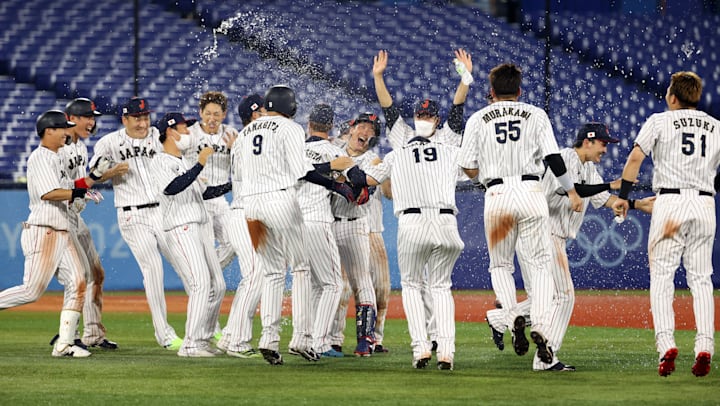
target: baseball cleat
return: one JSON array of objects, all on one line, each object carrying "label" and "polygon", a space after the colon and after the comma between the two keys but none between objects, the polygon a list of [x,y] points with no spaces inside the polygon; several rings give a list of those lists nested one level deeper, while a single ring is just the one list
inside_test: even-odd
[{"label": "baseball cleat", "polygon": [[321,354],[322,357],[339,358],[345,357],[344,356],[343,352],[337,351],[333,348],[330,349],[322,353]]},{"label": "baseball cleat", "polygon": [[359,357],[369,357],[371,356],[371,352],[370,347],[371,343],[366,339],[364,338],[360,338],[357,345],[355,351],[354,349],[354,354]]},{"label": "baseball cleat", "polygon": [[331,348],[336,351],[342,353],[342,346],[340,345],[331,345]]},{"label": "baseball cleat", "polygon": [[387,353],[390,351],[381,344],[376,344],[373,349],[373,352],[378,353]]},{"label": "baseball cleat", "polygon": [[692,372],[696,377],[700,377],[708,375],[710,371],[711,367],[710,362],[711,364],[711,354],[708,352],[700,352],[697,356],[695,362],[692,367]]},{"label": "baseball cleat", "polygon": [[320,357],[312,348],[305,350],[290,348],[289,353],[293,355],[297,355],[301,356],[308,361],[317,361],[321,358]]},{"label": "baseball cleat", "polygon": [[666,351],[664,355],[660,360],[658,368],[658,372],[660,376],[669,376],[675,369],[675,360],[678,354],[678,348],[671,348]]},{"label": "baseball cleat", "polygon": [[412,364],[414,369],[422,369],[426,368],[431,359],[431,355],[432,354],[428,353],[423,355],[419,358],[418,359],[414,359]]},{"label": "baseball cleat", "polygon": [[[548,343],[547,339],[543,335],[535,331],[531,331],[531,337],[533,341],[537,346],[537,354],[541,361],[548,364],[552,362],[553,358],[553,352],[551,348],[547,345]],[[524,324],[524,317],[523,322]]]},{"label": "baseball cleat", "polygon": [[[74,345],[83,349],[87,350],[87,346],[83,343],[81,339],[75,337],[74,341],[73,345]],[[56,334],[51,340],[49,344],[49,345],[54,346],[56,342],[59,338],[59,334]]]},{"label": "baseball cleat", "polygon": [[488,320],[488,324],[491,330],[492,334],[492,338],[494,343],[498,349],[498,350],[503,351],[505,347],[503,339],[504,335],[503,333],[497,330],[491,325],[489,321]]},{"label": "baseball cleat", "polygon": [[572,372],[577,371],[575,367],[570,365],[566,365],[562,362],[558,362],[549,368],[544,370],[545,371],[553,371],[557,372],[559,371],[568,372]]},{"label": "baseball cleat", "polygon": [[106,350],[116,350],[118,347],[117,343],[110,341],[105,338],[102,339],[102,340],[94,344],[90,345],[90,347],[97,347]]},{"label": "baseball cleat", "polygon": [[208,348],[199,348],[191,349],[181,348],[176,354],[181,357],[198,358],[208,358],[215,357],[217,353],[215,353]]},{"label": "baseball cleat", "polygon": [[52,357],[64,357],[83,358],[88,357],[93,354],[83,348],[76,345],[66,345],[63,349],[59,350],[54,347],[52,353]]},{"label": "baseball cleat", "polygon": [[440,370],[452,370],[455,368],[454,367],[452,362],[443,361],[439,361],[437,364],[437,368]]},{"label": "baseball cleat", "polygon": [[512,339],[513,347],[517,355],[521,356],[526,354],[529,349],[529,343],[525,335],[526,321],[523,316],[517,316],[514,321],[512,332]]},{"label": "baseball cleat", "polygon": [[250,350],[240,351],[236,351],[226,350],[226,354],[233,357],[245,359],[261,358],[262,356],[259,352],[254,349],[248,349]]},{"label": "baseball cleat", "polygon": [[269,364],[274,365],[283,365],[283,360],[281,354],[277,351],[266,349],[261,348],[259,349],[263,357]]},{"label": "baseball cleat", "polygon": [[176,337],[177,338],[173,339],[170,343],[165,345],[164,348],[171,351],[178,351],[182,345],[183,341],[183,339]]}]

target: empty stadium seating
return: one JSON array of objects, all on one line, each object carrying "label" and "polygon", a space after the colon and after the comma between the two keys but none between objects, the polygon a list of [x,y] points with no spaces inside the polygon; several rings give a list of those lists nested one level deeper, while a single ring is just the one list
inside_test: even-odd
[{"label": "empty stadium seating", "polygon": [[[105,115],[100,120],[101,135],[118,127],[117,106],[134,94],[136,85],[157,114],[176,109],[197,117],[197,97],[206,90],[222,90],[231,98],[230,125],[241,126],[234,109],[242,95],[264,91],[274,84],[287,84],[296,89],[299,101],[297,120],[303,124],[311,107],[316,101],[333,103],[339,120],[348,119],[359,111],[378,110],[371,71],[374,56],[380,48],[390,51],[390,62],[385,76],[389,90],[406,115],[410,115],[413,101],[428,97],[436,99],[446,113],[459,80],[451,64],[453,50],[461,46],[473,54],[475,80],[465,108],[466,117],[486,104],[487,70],[500,62],[513,61],[524,69],[523,100],[544,107],[544,42],[534,35],[543,31],[540,16],[528,16],[522,31],[466,6],[398,5],[353,2],[261,1],[234,2],[195,0],[196,19],[187,19],[189,3],[164,0],[143,4],[140,11],[140,58],[138,82],[134,83],[132,1],[60,0],[49,5],[41,0],[7,0],[0,4],[0,22],[5,28],[0,38],[0,116],[8,125],[0,140],[0,181],[23,178],[27,155],[36,144],[34,118],[48,108],[62,108],[69,98],[83,96],[94,98]],[[668,31],[667,24],[614,16],[601,25],[580,14],[560,14],[553,28],[552,72],[548,111],[561,146],[571,145],[577,125],[585,121],[604,121],[623,141],[608,154],[614,159],[602,163],[605,176],[618,177],[639,126],[649,114],[665,108],[654,83],[663,84],[679,59],[693,59],[694,67],[714,83],[719,83],[716,45],[718,18],[672,22],[678,27],[671,47],[654,40],[656,33]],[[706,102],[711,104],[720,99],[717,89],[708,89]],[[695,38],[710,33],[711,43],[699,42]],[[651,24],[654,34],[641,33],[641,26]],[[649,182],[650,170],[643,170],[643,182]],[[591,64],[599,60],[607,61],[599,69]],[[622,35],[631,35],[632,42],[624,41]]]}]

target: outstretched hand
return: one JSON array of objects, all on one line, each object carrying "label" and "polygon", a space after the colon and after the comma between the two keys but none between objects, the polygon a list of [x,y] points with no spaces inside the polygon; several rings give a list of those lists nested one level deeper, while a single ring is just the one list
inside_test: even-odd
[{"label": "outstretched hand", "polygon": [[372,69],[373,75],[382,75],[387,67],[388,55],[387,51],[381,49],[374,58],[373,71]]},{"label": "outstretched hand", "polygon": [[467,71],[471,73],[472,73],[472,68],[473,68],[471,55],[461,48],[459,48],[459,49],[455,51],[455,58],[459,61],[464,64]]}]

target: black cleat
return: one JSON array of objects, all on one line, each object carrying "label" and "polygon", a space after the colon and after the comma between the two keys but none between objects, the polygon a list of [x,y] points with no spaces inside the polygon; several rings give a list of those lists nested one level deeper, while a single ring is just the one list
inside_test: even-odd
[{"label": "black cleat", "polygon": [[562,362],[558,362],[544,371],[552,371],[559,372],[557,371],[568,372],[572,372],[577,371],[575,367],[570,365],[566,365]]},{"label": "black cleat", "polygon": [[106,350],[116,350],[118,347],[117,343],[110,341],[105,338],[99,342],[95,344],[89,346],[94,348],[97,347]]},{"label": "black cleat", "polygon": [[431,359],[431,357],[430,356],[426,356],[424,357],[419,359],[413,360],[413,367],[416,369],[422,369],[426,368]]},{"label": "black cleat", "polygon": [[390,351],[381,344],[376,344],[374,347],[373,352],[376,353],[387,353]]},{"label": "black cleat", "polygon": [[[522,316],[517,316],[514,321],[512,333],[512,339],[513,347],[517,355],[521,356],[526,354],[529,349],[529,343],[526,337],[524,332],[526,325],[526,319]],[[552,360],[548,361],[548,363]]]},{"label": "black cleat", "polygon": [[547,339],[543,335],[535,331],[531,331],[531,337],[533,341],[537,346],[537,352],[538,356],[542,362],[547,363],[551,363],[553,358],[553,352],[551,348],[547,344]]},{"label": "black cleat", "polygon": [[264,358],[269,364],[274,365],[283,365],[283,360],[281,354],[278,352],[273,350],[260,348],[261,349],[259,349]]},{"label": "black cleat", "polygon": [[340,345],[331,345],[331,348],[336,351],[342,353],[342,346]]},{"label": "black cleat", "polygon": [[498,349],[498,350],[503,351],[505,347],[503,339],[504,335],[504,334],[495,329],[488,321],[488,324],[492,332],[492,338],[494,343]]}]

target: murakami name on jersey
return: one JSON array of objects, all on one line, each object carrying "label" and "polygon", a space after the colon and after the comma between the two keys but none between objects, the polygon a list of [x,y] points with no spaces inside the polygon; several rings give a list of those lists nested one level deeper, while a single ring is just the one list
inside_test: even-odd
[{"label": "murakami name on jersey", "polygon": [[519,117],[525,119],[529,119],[531,113],[526,111],[522,109],[518,109],[511,107],[503,107],[505,108],[491,110],[482,117],[486,123],[494,119],[509,116]]}]

